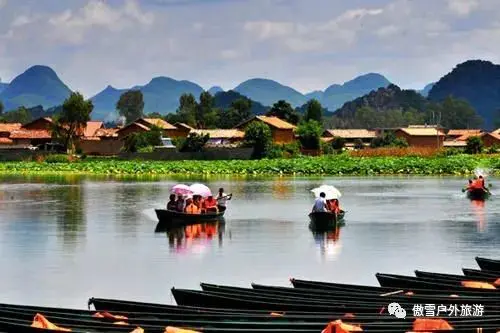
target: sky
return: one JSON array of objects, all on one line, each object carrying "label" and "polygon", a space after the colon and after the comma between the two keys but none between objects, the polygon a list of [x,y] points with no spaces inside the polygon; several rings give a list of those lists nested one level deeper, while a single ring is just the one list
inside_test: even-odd
[{"label": "sky", "polygon": [[8,82],[34,64],[51,66],[70,88],[90,98],[110,84],[118,89],[147,84],[153,77],[164,76],[196,82],[206,89],[216,84],[227,90],[250,78],[270,78],[304,93],[324,89],[335,82],[340,84],[361,74],[372,72],[380,73],[402,88],[420,89],[451,71],[457,64],[470,59],[481,59],[500,63],[500,13],[497,0],[6,0],[0,0],[0,77],[3,82]]}]

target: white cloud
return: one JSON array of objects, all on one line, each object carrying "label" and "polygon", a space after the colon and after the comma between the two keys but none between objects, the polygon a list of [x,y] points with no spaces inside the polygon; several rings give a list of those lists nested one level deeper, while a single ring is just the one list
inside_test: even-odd
[{"label": "white cloud", "polygon": [[293,33],[294,29],[294,24],[290,22],[283,22],[261,21],[256,21],[252,22],[246,22],[244,25],[244,30],[255,34],[261,40],[279,37],[287,36]]},{"label": "white cloud", "polygon": [[449,9],[458,15],[462,16],[466,16],[478,8],[480,4],[478,0],[447,0]]}]

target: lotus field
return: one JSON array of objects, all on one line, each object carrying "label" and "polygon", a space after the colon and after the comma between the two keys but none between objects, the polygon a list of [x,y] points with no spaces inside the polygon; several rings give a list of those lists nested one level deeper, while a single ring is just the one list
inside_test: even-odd
[{"label": "lotus field", "polygon": [[220,175],[345,175],[463,175],[473,174],[474,169],[478,168],[489,169],[490,174],[500,174],[500,157],[493,155],[459,155],[436,157],[354,157],[346,154],[317,157],[304,157],[289,159],[235,160],[209,161],[150,161],[95,158],[63,162],[56,159],[36,162],[6,162],[0,163],[0,173],[7,174],[77,174],[118,175],[207,174]]}]

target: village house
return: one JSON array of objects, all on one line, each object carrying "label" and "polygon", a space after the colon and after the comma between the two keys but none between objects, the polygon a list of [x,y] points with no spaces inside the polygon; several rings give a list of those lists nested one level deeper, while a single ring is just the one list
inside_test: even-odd
[{"label": "village house", "polygon": [[483,135],[481,137],[483,144],[486,147],[500,146],[500,131],[498,130],[488,133],[483,133]]},{"label": "village house", "polygon": [[83,151],[81,152],[90,155],[100,155],[104,156],[109,155],[109,156],[116,155],[120,152],[123,146],[123,141],[118,139],[118,133],[117,135],[118,128],[98,128],[95,132],[90,135],[90,131],[83,137],[78,140],[78,147]]},{"label": "village house", "polygon": [[411,126],[409,127],[396,129],[394,133],[397,138],[402,138],[406,140],[409,146],[414,147],[442,148],[445,138],[445,134],[442,130],[435,127],[419,126]]},{"label": "village house", "polygon": [[20,123],[0,123],[0,147],[3,148],[9,148],[14,147],[14,143],[12,139],[10,139],[10,134],[15,130],[17,130],[21,128],[22,124]]},{"label": "village house", "polygon": [[26,147],[43,145],[52,141],[51,129],[53,125],[53,120],[48,117],[44,117],[33,120],[33,121],[22,126],[18,129],[12,131],[9,137],[13,142],[14,145],[18,147]]},{"label": "village house", "polygon": [[277,117],[261,116],[255,116],[251,118],[236,126],[235,129],[238,129],[244,132],[249,124],[255,121],[259,121],[264,123],[268,125],[271,130],[273,143],[278,144],[286,144],[294,142],[296,139],[295,134],[296,126],[289,123]]},{"label": "village house", "polygon": [[234,147],[238,145],[243,142],[245,133],[243,131],[236,129],[216,129],[202,130],[194,129],[189,132],[191,133],[195,133],[199,135],[209,135],[209,139],[205,146],[210,147]]},{"label": "village house", "polygon": [[365,129],[328,129],[323,132],[322,139],[323,142],[331,142],[335,138],[343,138],[345,141],[345,147],[349,149],[355,147],[356,142],[360,140],[364,146],[369,146],[372,140],[377,137],[377,131],[373,130]]},{"label": "village house", "polygon": [[172,134],[176,135],[177,128],[164,120],[159,118],[140,118],[117,131],[118,137],[121,139],[123,139],[132,133],[145,132],[150,131],[153,126],[160,127],[163,131],[163,136],[167,137],[171,137]]},{"label": "village house", "polygon": [[179,122],[177,123],[176,123],[172,126],[176,127],[176,130],[171,130],[170,132],[171,138],[186,138],[193,129],[194,131],[194,128],[184,123]]}]

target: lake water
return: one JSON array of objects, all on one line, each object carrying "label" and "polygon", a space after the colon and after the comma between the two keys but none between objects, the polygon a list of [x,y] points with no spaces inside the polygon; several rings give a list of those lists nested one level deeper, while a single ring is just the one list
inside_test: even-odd
[{"label": "lake water", "polygon": [[[198,289],[200,281],[249,287],[251,282],[288,286],[290,277],[358,284],[378,285],[374,273],[381,272],[413,275],[414,269],[461,274],[461,267],[477,268],[474,256],[500,257],[500,207],[495,196],[482,207],[468,201],[460,191],[466,180],[461,178],[378,177],[374,178],[294,178],[242,179],[228,178],[194,179],[121,180],[71,177],[42,178],[2,177],[0,185],[0,281],[2,302],[84,308],[89,297],[106,297],[175,304],[170,292],[171,287]],[[190,183],[201,180],[215,191],[220,187],[234,194],[225,217],[226,223],[212,239],[202,238],[177,240],[163,232],[155,232],[157,220],[153,209],[165,206],[171,186],[180,182]],[[336,237],[332,234],[315,236],[308,228],[308,214],[314,201],[309,190],[324,183],[333,184],[342,191],[341,205],[347,212],[345,225]],[[499,180],[490,179],[494,186]]]}]

